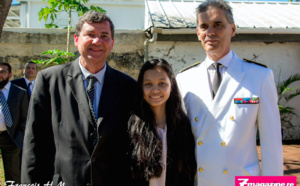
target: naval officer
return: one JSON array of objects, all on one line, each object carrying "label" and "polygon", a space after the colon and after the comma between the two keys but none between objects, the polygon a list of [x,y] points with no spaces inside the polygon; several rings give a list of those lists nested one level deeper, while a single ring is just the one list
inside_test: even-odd
[{"label": "naval officer", "polygon": [[[231,8],[224,0],[208,0],[199,5],[197,9],[197,32],[198,38],[207,54],[206,58],[202,63],[198,63],[187,68],[177,75],[177,80],[185,105],[186,110],[192,126],[193,132],[196,142],[196,150],[197,166],[196,185],[207,186],[234,186],[235,176],[283,176],[283,161],[281,137],[281,128],[279,112],[277,102],[277,94],[272,71],[264,66],[251,62],[241,60],[230,48],[231,38],[235,35],[236,31]],[[261,167],[259,160],[256,145],[256,136],[257,126],[259,130],[261,149]]]}]

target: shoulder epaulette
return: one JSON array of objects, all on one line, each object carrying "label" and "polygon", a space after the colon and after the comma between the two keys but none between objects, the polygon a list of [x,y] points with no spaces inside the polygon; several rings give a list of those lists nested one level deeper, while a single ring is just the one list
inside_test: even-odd
[{"label": "shoulder epaulette", "polygon": [[179,73],[183,72],[187,70],[200,64],[202,62],[197,62],[193,64],[186,67],[179,71]]},{"label": "shoulder epaulette", "polygon": [[246,62],[255,64],[263,67],[267,68],[267,66],[263,64],[257,62],[244,58],[242,59]]}]

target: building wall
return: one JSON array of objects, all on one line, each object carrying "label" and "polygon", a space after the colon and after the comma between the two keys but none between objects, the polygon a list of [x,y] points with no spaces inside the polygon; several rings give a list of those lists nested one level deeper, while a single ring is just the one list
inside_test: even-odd
[{"label": "building wall", "polygon": [[[22,77],[22,70],[26,62],[32,59],[41,59],[41,52],[54,49],[66,50],[66,30],[60,29],[23,29],[4,28],[0,42],[0,61],[8,62],[12,65],[13,71],[13,79]],[[295,42],[277,43],[272,43],[266,44],[262,42],[233,42],[231,48],[240,58],[245,58],[259,62],[267,65],[274,73],[275,82],[278,83],[281,60],[282,65],[280,81],[284,80],[295,73],[299,73],[300,65],[300,43]],[[124,72],[137,79],[138,74],[144,59],[144,43],[145,39],[143,31],[124,31],[116,30],[114,48],[107,61],[111,66]],[[157,42],[148,44],[148,54],[149,58],[164,58],[171,64],[176,74],[183,68],[198,61],[203,61],[206,56],[200,42]],[[292,118],[293,127],[283,126],[284,132],[283,139],[300,139],[300,122],[299,117]],[[298,116],[300,116],[300,106],[299,102],[300,96],[291,101],[288,105],[295,108]],[[71,36],[71,51],[76,53],[77,49],[74,44]],[[300,87],[300,83],[293,85]],[[38,68],[44,68],[42,65]]]},{"label": "building wall", "polygon": [[[300,72],[300,42],[271,43],[257,42],[232,42],[231,49],[241,58],[246,58],[266,65],[273,70],[275,82],[286,80],[289,76]],[[164,58],[171,64],[176,74],[182,69],[198,61],[204,61],[206,54],[202,47],[200,42],[166,42],[158,41],[154,43],[149,43],[148,48],[148,52],[149,58]],[[283,134],[283,139],[300,139],[300,95],[289,102],[287,105],[295,108],[297,116],[292,118],[293,127],[289,126],[283,126],[284,131]],[[296,84],[291,85],[300,87],[300,82]],[[279,78],[281,62],[282,64],[280,79]],[[284,105],[284,102],[280,103]]]},{"label": "building wall", "polygon": [[[13,73],[13,79],[23,77],[22,70],[25,64],[30,60],[36,60],[44,58],[46,57],[41,55],[44,51],[57,49],[62,50],[66,50],[66,30],[60,29],[35,29],[13,28],[4,28],[0,42],[0,61],[8,62],[12,65]],[[115,36],[114,48],[107,61],[113,67],[126,73],[135,78],[137,78],[139,70],[143,63],[143,49],[144,33],[141,31],[116,31]],[[70,51],[78,54],[77,49],[74,45],[73,34],[72,32],[70,42]],[[39,65],[40,70],[46,67]]]},{"label": "building wall", "polygon": [[[111,18],[115,25],[116,29],[132,30],[143,29],[144,25],[145,5],[144,0],[107,0],[103,1],[91,0],[84,6],[91,6],[89,5],[99,6],[108,12],[105,13]],[[45,28],[45,22],[43,19],[40,23],[38,13],[41,9],[46,7],[47,3],[40,0],[22,0],[21,3],[20,15],[21,23],[21,27],[26,28]],[[67,27],[68,23],[68,17],[65,12],[61,12],[57,17],[57,25],[61,28]],[[73,28],[78,21],[78,17],[76,13],[72,13],[72,26]]]}]

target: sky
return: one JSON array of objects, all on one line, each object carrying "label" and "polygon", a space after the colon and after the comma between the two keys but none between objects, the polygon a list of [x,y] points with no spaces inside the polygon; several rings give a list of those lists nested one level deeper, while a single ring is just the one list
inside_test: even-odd
[{"label": "sky", "polygon": [[13,0],[12,3],[13,4],[20,4],[15,0]]}]

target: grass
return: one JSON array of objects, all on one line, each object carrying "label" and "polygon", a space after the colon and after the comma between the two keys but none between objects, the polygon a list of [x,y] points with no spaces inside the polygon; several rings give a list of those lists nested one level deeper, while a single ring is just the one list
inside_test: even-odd
[{"label": "grass", "polygon": [[3,164],[1,152],[0,153],[0,185],[5,185],[4,182],[5,184],[4,171]]}]

